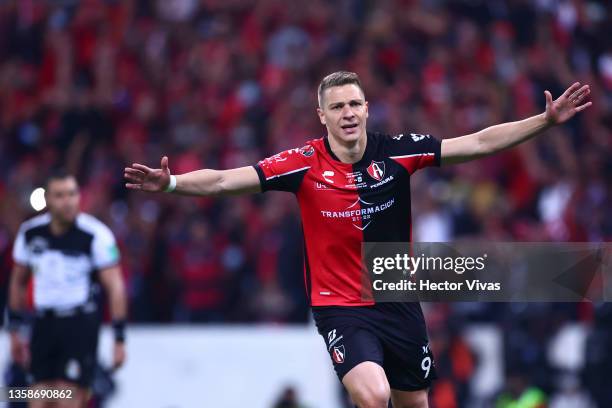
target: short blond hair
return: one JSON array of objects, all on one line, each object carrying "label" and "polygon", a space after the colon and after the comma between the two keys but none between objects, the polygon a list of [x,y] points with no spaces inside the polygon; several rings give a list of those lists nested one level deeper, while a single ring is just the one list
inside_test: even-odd
[{"label": "short blond hair", "polygon": [[320,107],[322,107],[323,94],[325,90],[333,87],[346,85],[351,84],[356,84],[361,90],[363,94],[364,92],[359,77],[356,73],[347,71],[338,71],[325,76],[322,80],[319,85],[318,90],[318,102]]}]

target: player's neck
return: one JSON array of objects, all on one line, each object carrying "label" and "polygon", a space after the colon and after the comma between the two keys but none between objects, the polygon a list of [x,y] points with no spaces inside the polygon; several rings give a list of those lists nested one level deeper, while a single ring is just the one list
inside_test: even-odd
[{"label": "player's neck", "polygon": [[64,221],[57,218],[52,218],[51,221],[50,225],[50,229],[52,234],[58,236],[62,235],[67,232],[70,228],[72,226],[73,222],[64,222]]},{"label": "player's neck", "polygon": [[338,159],[342,162],[352,164],[358,162],[364,155],[367,143],[367,137],[365,131],[358,139],[353,142],[346,143],[341,140],[336,139],[333,135],[329,134],[328,136],[329,146]]}]

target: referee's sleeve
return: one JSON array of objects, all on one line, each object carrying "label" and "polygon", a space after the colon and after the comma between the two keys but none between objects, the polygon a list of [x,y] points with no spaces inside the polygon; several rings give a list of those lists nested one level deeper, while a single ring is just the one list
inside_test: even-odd
[{"label": "referee's sleeve", "polygon": [[92,244],[92,255],[94,266],[98,269],[104,269],[118,264],[120,259],[120,253],[116,241],[112,232],[106,225],[100,224],[96,231]]},{"label": "referee's sleeve", "polygon": [[15,240],[12,253],[13,261],[18,264],[24,266],[28,264],[29,253],[28,253],[25,236],[25,230],[24,226],[21,226]]}]

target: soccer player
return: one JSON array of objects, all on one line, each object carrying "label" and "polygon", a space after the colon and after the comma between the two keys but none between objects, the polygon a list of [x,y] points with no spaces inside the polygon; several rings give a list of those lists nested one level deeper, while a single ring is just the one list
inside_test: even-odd
[{"label": "soccer player", "polygon": [[[21,225],[14,245],[13,256],[15,265],[11,275],[9,293],[9,323],[12,357],[14,361],[28,367],[33,379],[33,390],[71,390],[70,398],[61,398],[55,401],[41,399],[33,400],[29,406],[36,408],[50,407],[77,408],[86,406],[97,360],[99,317],[92,284],[96,273],[108,296],[115,334],[114,355],[114,368],[121,366],[125,359],[124,339],[125,323],[127,305],[125,289],[119,265],[119,254],[114,237],[109,228],[91,215],[79,212],[79,190],[75,177],[62,171],[57,171],[50,176],[46,184],[45,195],[48,212],[34,217]],[[26,320],[25,314],[28,283],[31,276],[33,280],[34,320],[29,347],[19,330]]]},{"label": "soccer player", "polygon": [[546,91],[546,107],[543,113],[520,121],[496,125],[472,134],[440,141],[429,135],[405,133],[392,136],[366,131],[368,105],[358,77],[355,73],[341,71],[326,76],[319,85],[317,114],[328,132],[325,137],[309,141],[302,147],[282,152],[250,166],[226,170],[204,169],[180,175],[171,175],[167,157],[162,157],[160,170],[137,164],[125,169],[126,188],[151,192],[171,192],[187,195],[212,196],[278,190],[295,193],[300,207],[305,245],[305,282],[317,328],[325,341],[337,375],[359,408],[386,407],[390,398],[394,407],[428,407],[427,391],[436,374],[428,342],[423,315],[419,303],[375,303],[362,296],[362,274],[361,243],[366,242],[410,242],[411,236],[410,175],[420,168],[464,162],[492,154],[525,141],[552,126],[563,123],[592,104],[584,102],[590,90],[588,85],[573,84],[556,100]]}]

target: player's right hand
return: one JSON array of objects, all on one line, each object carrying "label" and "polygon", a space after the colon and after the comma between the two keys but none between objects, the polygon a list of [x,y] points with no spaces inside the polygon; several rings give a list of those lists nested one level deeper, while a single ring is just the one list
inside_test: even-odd
[{"label": "player's right hand", "polygon": [[26,368],[29,366],[30,358],[29,347],[27,342],[22,338],[20,334],[15,332],[11,332],[10,337],[11,356],[13,361],[21,366]]},{"label": "player's right hand", "polygon": [[161,160],[161,169],[152,169],[144,165],[135,162],[131,167],[126,167],[124,171],[124,177],[128,182],[124,185],[129,189],[151,192],[160,192],[166,189],[170,182],[170,171],[168,165],[168,157],[164,156]]}]

